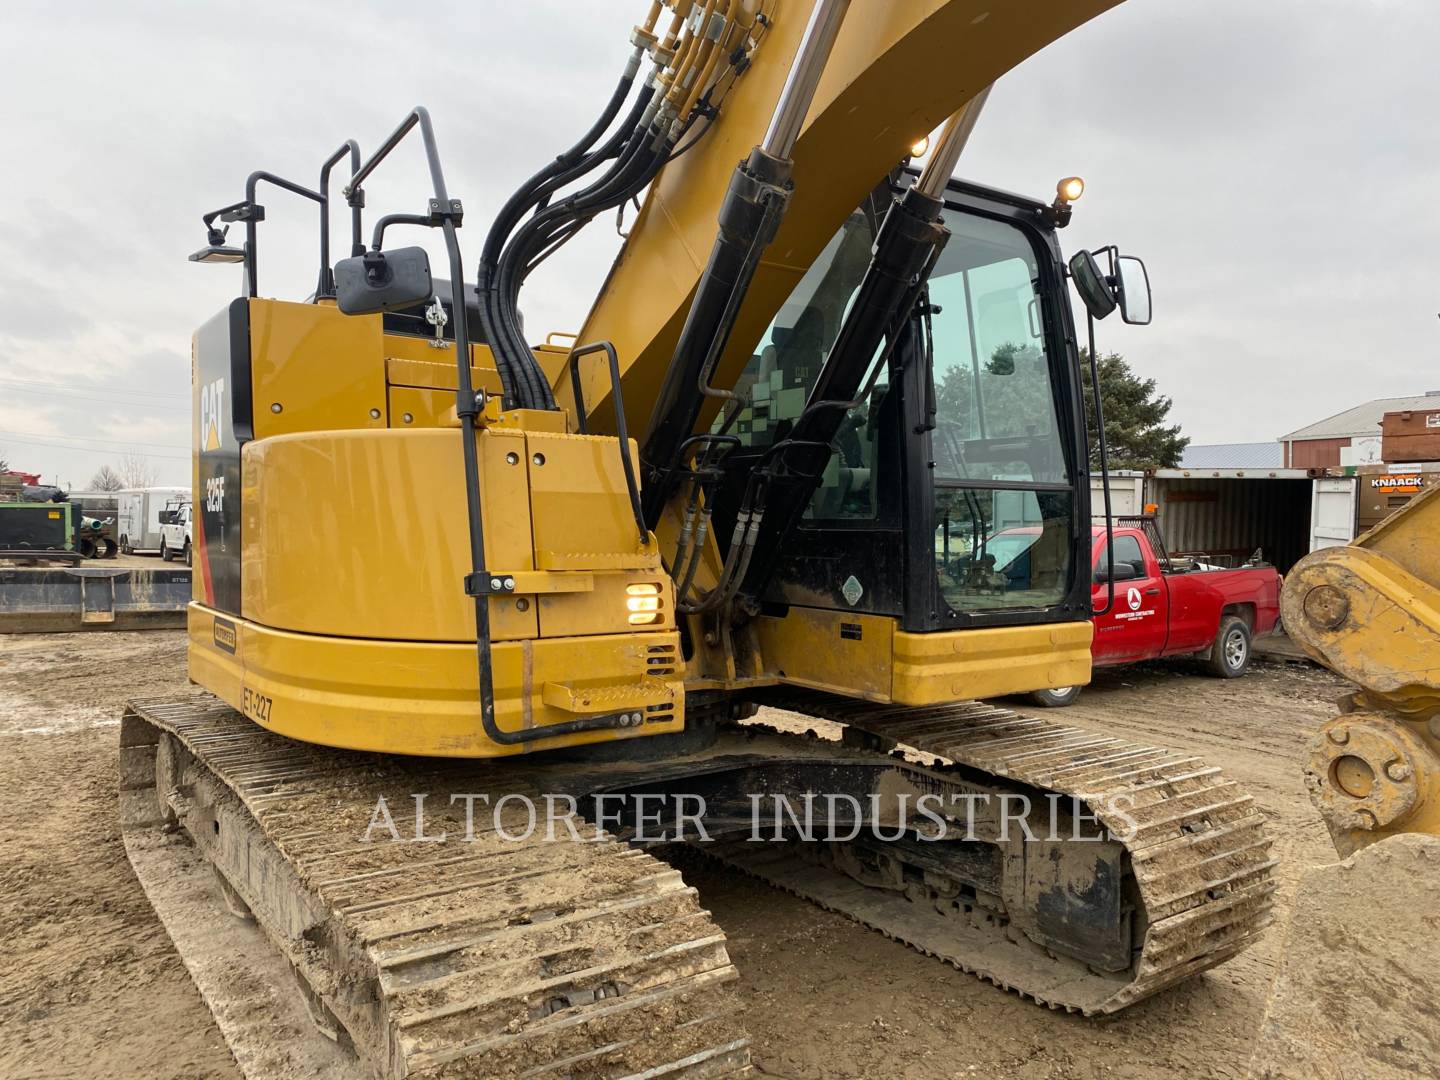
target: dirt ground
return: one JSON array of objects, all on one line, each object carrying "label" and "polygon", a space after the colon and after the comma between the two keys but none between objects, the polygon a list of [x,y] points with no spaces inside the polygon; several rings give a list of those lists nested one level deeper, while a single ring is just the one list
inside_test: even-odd
[{"label": "dirt ground", "polygon": [[[196,692],[185,683],[181,631],[0,637],[0,819],[5,855],[0,861],[0,1077],[238,1078],[225,1046],[129,868],[118,833],[115,751],[120,704],[129,696]],[[1042,1077],[1153,1080],[1175,1076],[1241,1077],[1255,1041],[1275,967],[1282,925],[1238,959],[1110,1019],[1097,1021],[1047,1011],[798,900],[702,865],[687,873],[729,937],[731,957],[739,968],[760,1075],[774,1077]],[[1181,665],[1156,664],[1100,674],[1063,720],[1203,755],[1245,785],[1269,818],[1282,864],[1279,920],[1287,920],[1296,881],[1307,866],[1335,860],[1322,824],[1305,795],[1300,773],[1307,735],[1329,715],[1345,684],[1309,666],[1264,663],[1242,680],[1222,683]]]},{"label": "dirt ground", "polygon": [[185,681],[183,631],[0,636],[0,833],[4,843],[0,872],[0,1076],[32,1078],[239,1077],[227,1049],[129,867],[119,835],[116,770],[119,708],[126,696],[190,691]]}]

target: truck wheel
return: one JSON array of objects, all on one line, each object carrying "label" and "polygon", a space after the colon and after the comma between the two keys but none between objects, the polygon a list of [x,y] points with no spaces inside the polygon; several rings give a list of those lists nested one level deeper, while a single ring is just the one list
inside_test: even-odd
[{"label": "truck wheel", "polygon": [[162,561],[169,562],[172,557],[171,553],[166,546],[162,539],[159,549],[159,555]]},{"label": "truck wheel", "polygon": [[1209,664],[1211,672],[1218,677],[1227,679],[1242,676],[1251,662],[1251,632],[1245,620],[1233,615],[1222,619],[1211,653]]},{"label": "truck wheel", "polygon": [[1032,702],[1042,707],[1051,708],[1065,707],[1073,703],[1078,697],[1083,687],[1078,686],[1042,690],[1034,692],[1029,695]]},{"label": "truck wheel", "polygon": [[183,550],[183,558],[184,564],[188,567],[192,565],[192,550],[190,541],[186,540]]},{"label": "truck wheel", "polygon": [[120,553],[127,556],[133,553],[129,542],[128,535],[122,535],[119,542],[119,547]]}]

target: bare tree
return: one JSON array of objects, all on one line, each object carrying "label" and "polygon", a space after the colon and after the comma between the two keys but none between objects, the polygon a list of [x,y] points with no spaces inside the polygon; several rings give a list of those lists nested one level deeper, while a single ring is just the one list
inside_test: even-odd
[{"label": "bare tree", "polygon": [[124,452],[119,461],[118,474],[125,488],[146,488],[155,486],[158,478],[158,468],[151,464],[145,455],[136,450],[132,449]]},{"label": "bare tree", "polygon": [[116,470],[109,465],[104,465],[93,475],[90,485],[91,490],[109,492],[119,490],[126,486],[123,478]]}]

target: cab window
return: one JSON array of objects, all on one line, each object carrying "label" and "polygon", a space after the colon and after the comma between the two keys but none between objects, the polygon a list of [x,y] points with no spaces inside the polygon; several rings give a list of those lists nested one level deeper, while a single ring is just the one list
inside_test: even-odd
[{"label": "cab window", "polygon": [[941,594],[952,610],[967,612],[1048,607],[1062,602],[1069,584],[1074,505],[1052,382],[1038,257],[1027,235],[1015,225],[950,209],[945,219],[952,235],[929,281],[929,350],[933,356],[934,416],[932,433],[937,572]]},{"label": "cab window", "polygon": [[[869,265],[875,234],[876,213],[868,206],[853,213],[813,263],[769,325],[735,388],[745,401],[728,432],[737,435],[746,448],[766,448],[786,437],[803,409]],[[881,372],[865,398],[848,412],[833,442],[836,448],[804,517],[814,520],[874,519],[878,512],[878,454],[882,408],[889,393],[888,372]],[[720,431],[726,418],[723,411],[713,430]]]}]

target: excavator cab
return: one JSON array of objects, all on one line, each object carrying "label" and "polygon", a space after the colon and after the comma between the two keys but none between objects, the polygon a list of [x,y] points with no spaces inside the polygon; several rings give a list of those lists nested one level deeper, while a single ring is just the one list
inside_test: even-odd
[{"label": "excavator cab", "polygon": [[[845,412],[822,477],[800,520],[776,555],[774,573],[759,595],[765,612],[780,616],[791,604],[886,616],[913,632],[1087,619],[1090,604],[1083,566],[1089,514],[1084,415],[1064,264],[1042,203],[952,180],[945,193],[944,223],[951,235],[915,305],[865,373],[864,391]],[[735,504],[739,479],[792,430],[868,265],[876,231],[892,195],[888,181],[837,232],[766,329],[739,385],[746,398],[731,426],[741,443],[726,462],[735,478],[721,503]],[[1025,527],[1025,550],[989,551],[992,536]]]}]

